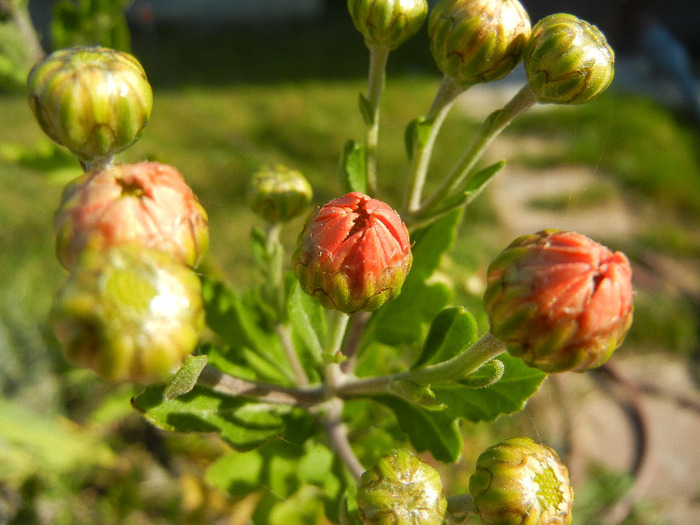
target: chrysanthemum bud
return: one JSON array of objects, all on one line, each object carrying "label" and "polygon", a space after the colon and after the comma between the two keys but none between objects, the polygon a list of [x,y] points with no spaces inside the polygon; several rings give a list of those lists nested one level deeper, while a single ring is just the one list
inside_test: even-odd
[{"label": "chrysanthemum bud", "polygon": [[614,252],[580,234],[555,230],[544,230],[536,234],[520,237],[512,243],[493,261],[488,270],[484,305],[490,321],[492,334],[503,341],[511,354],[521,358],[529,365],[547,372],[581,371],[596,367],[604,363],[621,343],[632,322],[633,300],[630,263],[622,252]]},{"label": "chrysanthemum bud", "polygon": [[567,469],[553,450],[528,438],[512,438],[489,448],[480,455],[477,461],[475,473],[471,476],[469,486],[474,503],[483,525],[567,525],[571,523],[574,500],[573,490],[570,484]]},{"label": "chrysanthemum bud", "polygon": [[136,141],[150,117],[152,105],[152,91],[141,64],[130,54],[96,46],[92,47],[77,47],[56,51],[37,63],[30,72],[28,78],[29,103],[34,114],[44,132],[54,141],[68,148],[83,162],[88,164],[97,159],[110,157],[128,147]]},{"label": "chrysanthemum bud", "polygon": [[459,85],[465,86],[497,80],[507,75],[520,61],[530,34],[531,27],[528,14],[518,0],[440,0],[432,10],[428,24],[431,52],[440,70]]},{"label": "chrysanthemum bud", "polygon": [[193,271],[162,252],[148,250],[136,245],[124,245],[116,248],[86,253],[76,264],[70,276],[59,292],[51,313],[52,324],[68,360],[76,365],[90,368],[107,381],[154,382],[164,380],[194,350],[204,322],[200,280]]},{"label": "chrysanthemum bud", "polygon": [[286,222],[298,216],[310,204],[312,197],[312,188],[306,178],[298,171],[279,165],[274,166],[267,166],[255,173],[251,182],[249,193],[249,199],[251,207],[255,213],[269,223]]},{"label": "chrysanthemum bud", "polygon": [[362,310],[371,312],[399,294],[412,262],[411,246],[407,229],[396,212],[385,203],[354,191],[319,208],[310,216],[298,238],[297,247],[293,257],[294,269],[303,290],[320,302],[323,306],[349,313]]},{"label": "chrysanthemum bud", "polygon": [[357,501],[363,523],[374,525],[439,525],[443,523],[447,505],[447,501],[444,495],[439,473],[420,459],[403,449],[399,449],[382,458],[369,470],[362,475],[357,495]]},{"label": "chrysanthemum bud", "polygon": [[428,7],[426,0],[348,0],[347,5],[354,24],[358,31],[363,35],[367,46],[383,46],[391,50],[395,49],[418,32],[427,17]]},{"label": "chrysanthemum bud", "polygon": [[534,26],[525,53],[524,61],[530,87],[540,103],[580,104],[591,100],[604,92],[613,80],[614,72],[614,53],[607,43],[605,37],[598,28],[570,14],[553,14],[542,19]]},{"label": "chrysanthemum bud", "polygon": [[207,251],[209,240],[207,214],[179,172],[174,167],[154,162],[144,162],[132,164],[116,164],[99,171],[82,175],[65,188],[60,206],[55,216],[54,227],[57,236],[56,251],[59,260],[65,268],[70,269],[81,253],[88,249],[100,249],[124,243],[136,243],[146,247],[164,251],[191,267],[196,267]]}]

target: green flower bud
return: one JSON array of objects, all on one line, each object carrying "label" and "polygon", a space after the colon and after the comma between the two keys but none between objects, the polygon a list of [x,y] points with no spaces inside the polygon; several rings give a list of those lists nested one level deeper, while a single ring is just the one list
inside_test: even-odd
[{"label": "green flower bud", "polygon": [[290,169],[284,166],[277,165],[275,166],[268,166],[255,173],[251,182],[249,193],[249,199],[251,207],[256,214],[268,222],[273,223],[289,221],[299,215],[310,204],[312,197],[312,188],[304,176],[299,171]]},{"label": "green flower bud", "polygon": [[33,67],[28,76],[29,103],[34,114],[43,131],[54,141],[70,150],[85,164],[109,157],[127,148],[137,140],[150,117],[152,105],[152,91],[141,64],[131,55],[110,49],[97,46],[93,47],[76,47],[57,51],[44,58]]},{"label": "green flower bud", "polygon": [[421,460],[404,449],[399,449],[382,458],[369,470],[362,475],[357,495],[357,501],[363,523],[373,525],[441,525],[446,512],[447,501],[444,495],[439,473]]},{"label": "green flower bud", "polygon": [[512,438],[489,448],[480,455],[477,461],[475,473],[470,478],[469,487],[474,503],[483,525],[566,525],[571,523],[574,494],[570,484],[567,469],[553,450],[528,438]]},{"label": "green flower bud", "polygon": [[428,25],[431,52],[440,70],[459,85],[468,86],[478,83],[497,80],[507,75],[521,60],[531,29],[528,14],[518,0],[441,0],[432,10]]},{"label": "green flower bud", "polygon": [[527,364],[547,372],[582,371],[599,366],[605,362],[622,342],[631,324],[633,311],[631,278],[632,270],[624,253],[612,251],[580,234],[555,230],[545,230],[533,235],[524,236],[515,240],[493,261],[488,270],[484,304],[490,322],[492,334],[504,342],[509,353],[524,360]]},{"label": "green flower bud", "polygon": [[112,382],[131,381],[148,383],[165,380],[195,348],[204,320],[200,280],[193,271],[162,252],[148,250],[136,245],[124,245],[117,248],[86,253],[75,266],[67,281],[60,290],[52,308],[51,321],[67,359],[76,365],[90,368],[104,379]]},{"label": "green flower bud", "polygon": [[580,104],[591,100],[604,92],[613,80],[614,72],[614,53],[607,43],[605,38],[598,28],[572,15],[566,14],[553,14],[542,19],[533,28],[530,40],[525,52],[524,61],[530,87],[540,103]]},{"label": "green flower bud", "polygon": [[146,247],[164,251],[191,267],[196,267],[207,252],[209,241],[207,214],[179,172],[174,167],[154,162],[142,162],[131,164],[116,164],[99,171],[82,175],[64,189],[60,206],[54,218],[57,257],[65,268],[70,269],[80,254],[87,250],[104,248],[126,243],[136,243]]},{"label": "green flower bud", "polygon": [[298,239],[293,257],[294,271],[300,282],[301,288],[324,306],[347,313],[359,311],[373,311],[399,294],[412,262],[411,246],[407,229],[396,212],[385,203],[358,192],[354,192],[334,200],[319,208],[309,217]]},{"label": "green flower bud", "polygon": [[363,35],[367,46],[381,46],[386,47],[390,50],[394,50],[418,32],[427,17],[428,7],[426,0],[348,0],[347,5],[354,24],[358,31]]}]

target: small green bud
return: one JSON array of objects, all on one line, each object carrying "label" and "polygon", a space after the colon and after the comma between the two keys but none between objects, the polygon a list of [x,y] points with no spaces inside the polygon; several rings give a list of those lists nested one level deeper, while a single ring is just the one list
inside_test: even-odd
[{"label": "small green bud", "polygon": [[334,200],[319,208],[311,214],[298,238],[293,258],[294,270],[302,289],[325,307],[348,313],[359,311],[373,311],[399,294],[412,262],[411,246],[407,229],[396,212],[385,203],[358,192],[353,192]]},{"label": "small green bud", "polygon": [[574,494],[569,479],[567,469],[553,450],[528,438],[512,438],[489,448],[480,455],[477,461],[475,473],[470,478],[469,487],[474,503],[483,525],[567,525],[571,523]]},{"label": "small green bud", "polygon": [[579,104],[592,100],[607,89],[614,77],[614,53],[607,43],[605,37],[598,28],[570,14],[553,14],[542,19],[533,28],[530,40],[525,52],[524,61],[530,87],[540,103]]},{"label": "small green bud", "polygon": [[253,176],[249,191],[249,200],[252,210],[266,221],[270,223],[287,222],[296,217],[310,204],[312,197],[312,188],[308,181],[300,172],[281,165],[264,167]]},{"label": "small green bud", "polygon": [[357,495],[357,501],[363,523],[370,525],[441,525],[445,516],[447,504],[439,474],[436,470],[406,450],[399,449],[382,458],[369,470],[362,475]]},{"label": "small green bud", "polygon": [[143,130],[150,116],[152,107],[152,91],[141,64],[130,54],[96,46],[92,47],[75,47],[56,51],[43,59],[32,68],[28,77],[29,104],[41,128],[52,140],[66,147],[84,163],[89,164],[99,159],[108,158],[125,149],[135,142]]},{"label": "small green bud", "polygon": [[428,5],[426,0],[348,0],[347,5],[354,24],[358,31],[364,36],[365,42],[368,47],[381,46],[394,50],[418,32],[427,17]]},{"label": "small green bud", "polygon": [[428,24],[431,52],[440,70],[459,85],[468,86],[478,83],[497,80],[507,75],[520,61],[530,34],[531,27],[528,14],[518,0],[440,0],[432,10]]},{"label": "small green bud", "polygon": [[488,267],[484,306],[489,318],[492,334],[504,342],[509,353],[524,360],[528,365],[547,372],[582,371],[602,365],[622,342],[631,324],[633,310],[632,271],[627,257],[622,252],[614,252],[578,233],[555,230],[544,230],[536,234],[520,237],[511,243]]},{"label": "small green bud", "polygon": [[66,282],[59,291],[51,312],[51,321],[68,361],[89,368],[106,380],[113,382],[131,381],[148,383],[165,380],[195,348],[204,320],[200,280],[193,271],[162,252],[145,249],[137,245],[123,245],[117,248],[86,253],[76,264]]},{"label": "small green bud", "polygon": [[130,164],[114,164],[95,172],[85,174],[77,178],[64,189],[60,206],[55,215],[54,224],[56,235],[56,253],[59,260],[66,269],[70,269],[80,254],[87,250],[101,249],[126,243],[136,243],[142,246],[166,252],[191,267],[196,267],[207,252],[209,243],[208,218],[206,212],[178,170],[168,165],[154,162],[142,162]]}]

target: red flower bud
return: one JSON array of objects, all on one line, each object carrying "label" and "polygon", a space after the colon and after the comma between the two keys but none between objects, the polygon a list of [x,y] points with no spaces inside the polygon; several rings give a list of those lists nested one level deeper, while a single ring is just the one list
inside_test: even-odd
[{"label": "red flower bud", "polygon": [[143,162],[134,164],[121,164],[110,166],[100,171],[83,175],[70,184],[64,191],[60,207],[55,216],[54,225],[57,236],[56,248],[58,259],[65,268],[70,269],[80,254],[87,249],[100,249],[130,242],[168,253],[193,268],[201,261],[208,248],[208,223],[207,214],[182,176],[175,168],[154,162]]},{"label": "red flower bud", "polygon": [[498,256],[489,267],[484,303],[491,325],[491,332],[505,343],[510,353],[521,358],[529,365],[547,372],[581,371],[596,367],[604,363],[621,343],[631,324],[633,307],[632,301],[631,268],[625,254],[614,252],[580,234],[555,230],[544,230],[536,234],[518,238]]},{"label": "red flower bud", "polygon": [[408,231],[396,212],[385,203],[358,192],[353,192],[332,201],[316,210],[308,219],[299,237],[293,259],[295,273],[299,279],[302,289],[326,307],[349,313],[361,310],[373,311],[398,294],[412,263],[412,257]]}]

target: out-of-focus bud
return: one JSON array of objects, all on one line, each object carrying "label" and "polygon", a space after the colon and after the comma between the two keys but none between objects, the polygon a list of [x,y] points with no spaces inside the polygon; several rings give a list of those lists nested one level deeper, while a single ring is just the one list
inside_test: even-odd
[{"label": "out-of-focus bud", "polygon": [[357,501],[363,523],[374,525],[441,525],[446,512],[447,501],[444,496],[441,480],[438,472],[430,466],[406,450],[399,449],[382,458],[369,470],[362,475],[357,495]]},{"label": "out-of-focus bud", "polygon": [[251,182],[249,193],[249,199],[251,207],[255,213],[266,221],[271,223],[286,222],[298,216],[310,204],[312,197],[312,189],[308,181],[300,172],[281,165],[267,166],[255,173]]},{"label": "out-of-focus bud", "polygon": [[30,72],[28,78],[29,103],[38,122],[45,133],[56,142],[68,148],[84,163],[89,164],[97,159],[108,158],[128,147],[136,141],[150,117],[152,105],[152,90],[141,65],[132,55],[103,47],[77,47],[56,51],[37,63]]},{"label": "out-of-focus bud", "polygon": [[347,5],[354,24],[358,31],[364,36],[365,42],[368,47],[377,46],[383,46],[393,51],[418,32],[427,17],[428,7],[426,0],[348,0]]},{"label": "out-of-focus bud", "polygon": [[184,358],[193,352],[204,323],[200,280],[193,271],[163,252],[148,250],[136,245],[124,245],[113,249],[86,253],[76,264],[68,279],[59,292],[51,313],[52,324],[68,360],[77,365],[89,368],[106,380],[113,382],[131,381],[148,383],[165,380]]},{"label": "out-of-focus bud", "polygon": [[468,86],[478,83],[497,80],[507,75],[520,61],[530,34],[531,28],[528,14],[518,0],[441,0],[432,10],[428,24],[431,51],[437,65],[441,71],[459,85]]},{"label": "out-of-focus bud", "polygon": [[542,19],[533,28],[531,36],[525,52],[524,61],[530,87],[540,103],[579,104],[592,100],[607,89],[614,77],[614,54],[603,35],[597,27],[570,14],[553,14]]},{"label": "out-of-focus bud", "polygon": [[502,442],[489,448],[480,455],[477,461],[475,473],[471,476],[469,485],[472,498],[483,525],[567,525],[571,523],[574,494],[569,479],[567,469],[553,450],[528,438],[513,438]]},{"label": "out-of-focus bud", "polygon": [[512,243],[493,261],[488,270],[484,305],[490,321],[492,334],[503,341],[511,354],[521,358],[529,365],[547,372],[582,371],[602,365],[622,342],[632,322],[633,294],[631,283],[632,271],[627,257],[622,252],[613,252],[581,234],[556,230],[544,230],[536,234],[520,237]]},{"label": "out-of-focus bud", "polygon": [[154,162],[144,162],[132,164],[116,164],[99,171],[82,175],[65,188],[60,206],[55,216],[54,227],[57,236],[56,251],[59,260],[64,267],[70,270],[80,254],[89,249],[100,249],[125,243],[136,243],[146,247],[163,251],[192,267],[196,267],[207,252],[209,239],[207,214],[179,172],[174,167]]},{"label": "out-of-focus bud", "polygon": [[293,256],[294,271],[300,282],[302,289],[326,307],[349,313],[357,311],[373,311],[399,294],[412,262],[411,246],[407,229],[396,212],[385,203],[358,192],[353,192],[334,200],[319,208],[310,216],[298,238],[297,247]]}]

